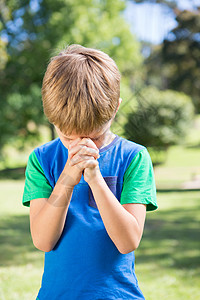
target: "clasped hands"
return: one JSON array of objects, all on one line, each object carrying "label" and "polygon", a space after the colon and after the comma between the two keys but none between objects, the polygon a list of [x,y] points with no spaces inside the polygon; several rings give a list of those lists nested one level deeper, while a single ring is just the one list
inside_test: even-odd
[{"label": "clasped hands", "polygon": [[99,150],[93,141],[89,138],[78,138],[69,143],[68,150],[69,165],[71,166],[75,166],[80,169],[80,173],[84,175],[84,179],[88,184],[92,181],[94,180],[98,180],[99,176],[101,176],[100,170],[99,169],[99,165],[97,160],[100,156],[99,154]]}]

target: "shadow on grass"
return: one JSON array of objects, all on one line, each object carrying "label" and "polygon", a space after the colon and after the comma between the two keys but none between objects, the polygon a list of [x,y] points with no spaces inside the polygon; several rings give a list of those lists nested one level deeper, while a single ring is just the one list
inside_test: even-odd
[{"label": "shadow on grass", "polygon": [[156,212],[154,216],[148,217],[145,226],[143,238],[139,249],[136,255],[137,259],[137,263],[146,264],[156,262],[163,267],[180,269],[195,270],[199,273],[200,269],[200,216],[199,218],[200,202],[196,207],[184,209],[184,207],[179,209],[170,209]]},{"label": "shadow on grass", "polygon": [[35,248],[32,242],[29,226],[29,216],[23,215],[19,215],[15,216],[5,216],[1,217],[0,222],[0,266],[23,265],[27,263],[31,263],[38,259],[38,254],[41,252]]},{"label": "shadow on grass", "polygon": [[8,168],[1,170],[0,171],[0,180],[5,179],[7,179],[20,180],[25,178],[25,167],[20,167],[16,168]]},{"label": "shadow on grass", "polygon": [[188,189],[190,188],[185,189],[177,188],[166,188],[168,189],[164,188],[157,188],[157,192],[162,193],[170,193],[179,192],[183,193],[188,192],[200,192],[200,188],[194,188]]},{"label": "shadow on grass", "polygon": [[194,145],[189,145],[187,146],[188,145],[184,146],[188,149],[199,149],[200,147],[200,143],[198,143]]}]

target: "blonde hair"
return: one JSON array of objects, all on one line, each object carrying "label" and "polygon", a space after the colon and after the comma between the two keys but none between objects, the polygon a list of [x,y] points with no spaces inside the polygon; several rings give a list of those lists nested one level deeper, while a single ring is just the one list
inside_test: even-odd
[{"label": "blonde hair", "polygon": [[117,109],[120,95],[120,73],[114,61],[106,54],[99,50],[88,48],[78,45],[71,45],[63,50],[59,55],[52,57],[48,66],[43,80],[42,89],[42,96],[44,112],[50,123],[55,125],[64,133],[70,135],[73,131],[77,134],[89,134],[94,131],[99,129],[113,117]]}]

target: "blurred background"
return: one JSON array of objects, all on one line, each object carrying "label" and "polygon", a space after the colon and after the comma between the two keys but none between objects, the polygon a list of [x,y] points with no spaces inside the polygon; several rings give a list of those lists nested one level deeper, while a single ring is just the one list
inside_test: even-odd
[{"label": "blurred background", "polygon": [[29,226],[29,209],[21,206],[24,183],[24,173],[29,154],[37,146],[56,138],[54,130],[43,114],[41,98],[41,88],[43,76],[50,58],[68,45],[74,43],[96,48],[106,52],[116,61],[122,76],[121,87],[121,97],[123,101],[112,125],[113,132],[128,139],[146,146],[153,161],[157,190],[159,210],[148,213],[143,238],[139,247],[136,251],[136,272],[140,286],[147,300],[173,299],[192,300],[199,299],[200,273],[200,94],[200,0],[74,0],[0,0],[0,186],[1,190],[0,213],[0,300],[8,300],[35,299],[39,287],[43,269],[43,253],[35,248],[32,243]]}]

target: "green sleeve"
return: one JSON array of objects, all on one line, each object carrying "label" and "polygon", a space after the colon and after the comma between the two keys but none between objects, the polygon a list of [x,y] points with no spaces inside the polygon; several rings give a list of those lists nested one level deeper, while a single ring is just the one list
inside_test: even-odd
[{"label": "green sleeve", "polygon": [[121,204],[134,203],[147,204],[147,211],[149,211],[157,209],[156,189],[152,162],[149,154],[146,148],[144,148],[136,154],[136,155],[132,160],[125,172],[123,180],[123,186],[120,201]]},{"label": "green sleeve", "polygon": [[30,206],[30,200],[40,198],[49,198],[53,190],[48,181],[40,164],[34,151],[30,154],[28,161],[25,173],[25,183],[23,197],[22,202],[24,206]]}]

